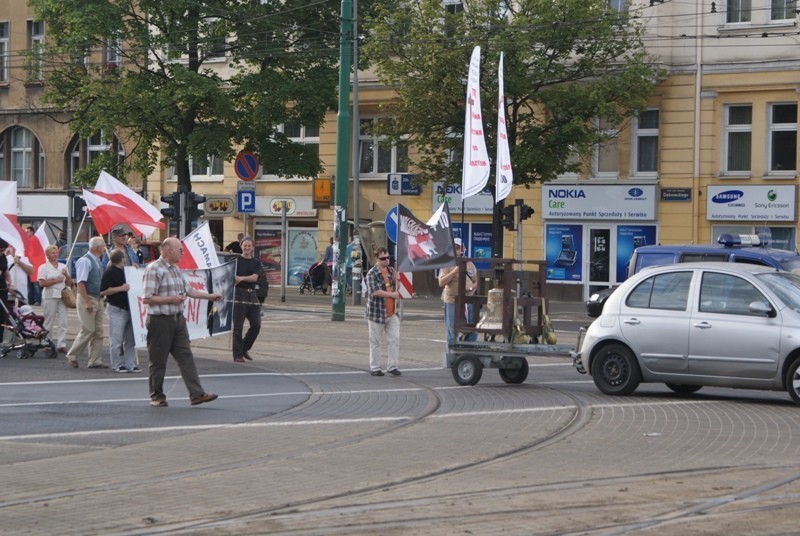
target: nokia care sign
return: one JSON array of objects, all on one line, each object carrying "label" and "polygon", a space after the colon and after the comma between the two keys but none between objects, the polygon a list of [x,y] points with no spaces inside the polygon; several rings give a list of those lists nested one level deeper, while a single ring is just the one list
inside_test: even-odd
[{"label": "nokia care sign", "polygon": [[542,185],[542,208],[541,213],[543,219],[597,220],[654,220],[656,216],[656,187],[652,185]]},{"label": "nokia care sign", "polygon": [[780,186],[723,186],[708,186],[707,193],[707,219],[714,221],[722,220],[729,221],[795,221],[796,201],[796,185]]}]

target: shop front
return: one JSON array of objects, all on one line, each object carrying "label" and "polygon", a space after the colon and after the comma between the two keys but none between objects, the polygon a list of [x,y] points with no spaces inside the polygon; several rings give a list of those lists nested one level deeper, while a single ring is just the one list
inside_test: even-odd
[{"label": "shop front", "polygon": [[585,300],[595,291],[613,286],[625,279],[628,260],[635,247],[657,243],[656,205],[656,185],[543,185],[542,190],[542,206],[541,215],[544,226],[544,241],[547,276],[552,296],[564,299]]}]

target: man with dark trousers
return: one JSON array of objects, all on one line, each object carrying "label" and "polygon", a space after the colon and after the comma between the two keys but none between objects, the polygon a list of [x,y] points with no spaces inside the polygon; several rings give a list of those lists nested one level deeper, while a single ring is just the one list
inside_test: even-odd
[{"label": "man with dark trousers", "polygon": [[147,327],[147,345],[149,356],[150,405],[154,407],[164,407],[168,405],[163,387],[168,357],[171,353],[177,363],[184,382],[189,392],[191,406],[213,401],[219,397],[215,394],[205,392],[200,383],[191,348],[189,334],[183,312],[184,301],[187,297],[213,300],[218,301],[222,299],[221,294],[204,292],[194,289],[187,284],[177,264],[183,255],[182,245],[177,238],[168,238],[162,243],[160,258],[148,265],[143,276],[144,295],[143,302],[148,306]]},{"label": "man with dark trousers", "polygon": [[[242,257],[238,259],[235,280],[235,297],[233,325],[233,340],[232,345],[234,362],[242,363],[246,360],[252,360],[249,352],[258,336],[261,325],[261,309],[256,292],[256,284],[263,270],[260,261],[254,257],[254,245],[252,239],[244,238],[241,243],[242,251]],[[245,319],[248,319],[249,327],[246,335],[242,337]]]}]

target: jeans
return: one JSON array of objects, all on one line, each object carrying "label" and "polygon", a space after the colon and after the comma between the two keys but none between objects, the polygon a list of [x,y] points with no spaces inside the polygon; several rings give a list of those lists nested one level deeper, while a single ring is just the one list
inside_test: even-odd
[{"label": "jeans", "polygon": [[387,370],[398,369],[400,328],[400,320],[396,314],[387,318],[384,324],[368,320],[370,352],[370,371],[381,371],[381,348],[383,339],[386,339],[388,359],[387,364]]},{"label": "jeans", "polygon": [[107,311],[109,330],[110,356],[110,364],[113,369],[117,369],[123,366],[130,371],[136,365],[135,360],[135,352],[134,348],[135,342],[131,317],[130,312],[126,309],[119,308],[113,305],[109,305]]},{"label": "jeans", "polygon": [[[455,303],[445,303],[444,313],[445,331],[447,346],[451,346],[455,341],[454,317],[455,313]],[[472,332],[466,335],[464,340],[473,342],[477,340],[477,333]],[[472,305],[467,305],[467,307],[470,315],[465,317],[470,319],[472,312]]]}]

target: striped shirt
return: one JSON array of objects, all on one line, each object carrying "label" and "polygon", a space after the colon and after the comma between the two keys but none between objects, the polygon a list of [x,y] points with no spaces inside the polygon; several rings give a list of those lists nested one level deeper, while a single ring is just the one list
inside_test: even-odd
[{"label": "striped shirt", "polygon": [[[143,278],[144,294],[145,299],[155,296],[167,297],[181,294],[187,295],[188,289],[180,269],[175,265],[169,264],[159,257],[159,259],[149,264],[145,270]],[[183,303],[174,304],[149,304],[148,309],[148,315],[174,315],[183,312]]]}]

